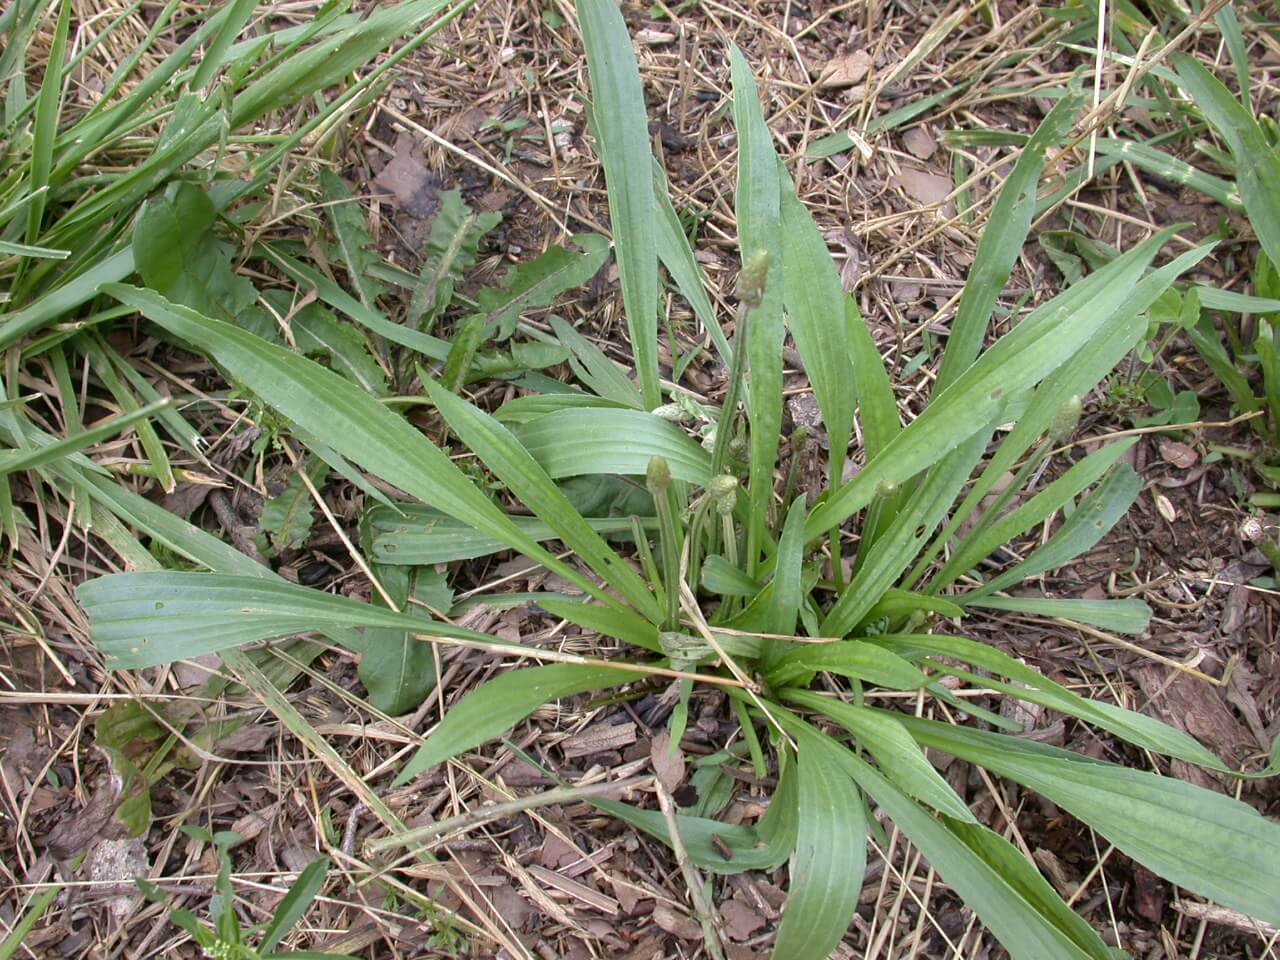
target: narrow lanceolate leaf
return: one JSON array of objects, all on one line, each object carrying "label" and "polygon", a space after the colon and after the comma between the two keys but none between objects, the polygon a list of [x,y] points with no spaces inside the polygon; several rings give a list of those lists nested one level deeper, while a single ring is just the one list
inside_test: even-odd
[{"label": "narrow lanceolate leaf", "polygon": [[847,931],[859,898],[866,861],[866,827],[863,803],[849,775],[828,754],[841,752],[841,748],[807,729],[797,728],[798,830],[795,853],[791,865],[789,891],[772,956],[778,960],[826,960]]},{"label": "narrow lanceolate leaf", "polygon": [[979,596],[988,595],[1039,574],[1060,567],[1093,547],[1129,509],[1142,487],[1142,479],[1126,463],[1114,469],[1076,508],[1048,541],[1020,563],[993,578],[975,592]]},{"label": "narrow lanceolate leaf", "polygon": [[1146,632],[1153,612],[1145,602],[1137,598],[1102,600],[1043,598],[1039,597],[997,597],[989,596],[974,599],[960,598],[965,606],[1045,617],[1063,618],[1099,627],[1113,632],[1140,635]]},{"label": "narrow lanceolate leaf", "polygon": [[577,10],[589,69],[596,137],[607,184],[610,215],[629,334],[646,407],[653,408],[661,403],[657,345],[658,266],[652,169],[653,159],[649,143],[647,117],[638,68],[621,12],[613,0],[577,0]]},{"label": "narrow lanceolate leaf", "polygon": [[902,429],[897,403],[884,361],[853,296],[846,296],[844,308],[847,341],[851,352],[854,382],[857,388],[859,417],[867,461],[877,456]]},{"label": "narrow lanceolate leaf", "polygon": [[805,498],[802,494],[793,502],[787,514],[779,541],[773,584],[773,611],[769,632],[784,635],[793,634],[803,597],[803,577]]},{"label": "narrow lanceolate leaf", "polygon": [[1247,804],[1176,779],[1098,761],[1060,749],[1022,739],[905,716],[902,720],[918,742],[979,765],[1037,791],[1095,829],[1124,852],[1168,880],[1266,923],[1280,923],[1280,828]]},{"label": "narrow lanceolate leaf", "polygon": [[[382,505],[370,509],[365,518],[369,533],[371,555],[379,564],[421,566],[486,556],[508,548],[504,542],[489,536],[450,516],[427,507],[399,504],[394,506]],[[510,519],[529,537],[540,542],[556,538],[559,534],[549,525],[538,518],[512,515]],[[585,519],[599,533],[628,533],[631,529],[631,520],[625,517]]]},{"label": "narrow lanceolate leaf", "polygon": [[[1189,735],[1156,719],[1103,702],[1083,698],[1024,664],[988,645],[964,638],[935,635],[895,635],[881,638],[877,643],[910,659],[926,654],[962,661],[993,675],[979,678],[932,661],[933,665],[944,672],[973,677],[980,685],[992,685],[1009,696],[1035,703],[1098,726],[1129,742],[1154,752],[1223,772],[1233,772],[1220,759]],[[1007,677],[1013,683],[1005,683],[996,677]]]},{"label": "narrow lanceolate leaf", "polygon": [[[832,763],[842,766],[924,856],[943,879],[978,916],[1016,960],[1115,960],[1103,943],[1084,921],[1068,919],[1071,912],[1042,880],[1037,889],[1026,873],[1011,877],[998,865],[979,855],[957,836],[946,820],[941,820],[920,806],[881,773],[850,750],[836,748],[825,753]],[[781,710],[778,720],[793,734],[802,726],[813,729],[790,713]],[[967,829],[985,829],[959,824]]]},{"label": "narrow lanceolate leaf", "polygon": [[632,675],[613,669],[577,664],[553,664],[503,673],[476,688],[451,707],[425,743],[395,778],[394,784],[400,785],[435,765],[500,735],[543,705],[565,697],[589,691],[608,689],[635,679]]},{"label": "narrow lanceolate leaf", "polygon": [[1280,263],[1280,192],[1275,187],[1280,181],[1280,157],[1249,110],[1233,97],[1224,85],[1194,58],[1183,54],[1175,54],[1173,60],[1180,83],[1226,143],[1235,162],[1238,188],[1252,227],[1269,259],[1274,263]]},{"label": "narrow lanceolate leaf", "polygon": [[334,450],[393,485],[492,536],[550,568],[608,606],[619,602],[567,563],[562,562],[526,535],[441,451],[403,419],[348,380],[308,360],[232,326],[172,304],[156,294],[126,285],[105,285],[103,292],[141,311],[147,318],[208,353],[269,405],[310,432],[329,440]]},{"label": "narrow lanceolate leaf", "polygon": [[652,592],[643,580],[605,541],[574,508],[536,460],[500,422],[428,379],[423,380],[424,387],[441,414],[460,438],[508,488],[515,497],[541,519],[553,527],[561,540],[634,607],[656,621],[663,614]]},{"label": "narrow lanceolate leaf", "polygon": [[927,677],[909,661],[875,644],[857,639],[832,643],[810,644],[795,644],[767,675],[771,686],[784,687],[794,682],[799,677],[816,672],[828,672],[864,681],[876,686],[900,690],[917,690],[929,683]]},{"label": "narrow lanceolate leaf", "polygon": [[880,483],[902,483],[942,458],[946,453],[991,423],[1009,398],[1037,383],[1098,336],[1126,323],[1134,314],[1142,312],[1175,277],[1207,255],[1212,245],[1195,249],[1152,274],[1149,286],[1138,278],[1168,234],[1161,233],[1087,277],[1029,315],[1020,325],[991,347],[853,479],[832,491],[828,499],[811,512],[806,528],[806,539],[815,540],[873,500]]},{"label": "narrow lanceolate leaf", "polygon": [[90,619],[93,640],[103,652],[107,665],[114,669],[136,669],[232,648],[251,642],[322,630],[373,627],[398,629],[492,645],[501,641],[483,634],[314,590],[284,581],[253,576],[178,572],[142,572],[110,575],[83,583],[76,592]]},{"label": "narrow lanceolate leaf", "polygon": [[1071,467],[1066,473],[1018,508],[990,523],[983,524],[977,532],[961,541],[944,567],[931,582],[930,588],[933,593],[949,585],[996,550],[1052,516],[1112,468],[1122,454],[1136,442],[1135,438],[1106,446]]},{"label": "narrow lanceolate leaf", "polygon": [[813,217],[797,196],[791,179],[780,166],[783,285],[788,325],[823,417],[829,440],[832,466],[838,481],[852,429],[856,392],[844,319],[845,299],[837,269]]},{"label": "narrow lanceolate leaf", "polygon": [[738,136],[738,163],[735,208],[738,221],[740,251],[744,262],[762,250],[770,255],[762,303],[750,313],[746,342],[735,347],[747,350],[749,368],[747,408],[750,433],[749,499],[745,567],[749,575],[756,575],[774,488],[774,466],[778,451],[782,411],[783,275],[780,239],[781,217],[778,160],[763,113],[755,80],[744,56],[735,45],[730,48],[733,93],[733,117]]},{"label": "narrow lanceolate leaf", "polygon": [[845,636],[864,618],[877,601],[911,563],[948,510],[983,453],[990,434],[989,429],[974,434],[930,470],[924,481],[898,510],[892,521],[863,559],[857,573],[824,619],[820,629],[824,636]]},{"label": "narrow lanceolate leaf", "polygon": [[939,396],[976,358],[981,348],[993,310],[1021,251],[1034,214],[1037,188],[1049,147],[1058,145],[1070,130],[1083,102],[1083,94],[1074,83],[1066,94],[1052,109],[1028,141],[1003,186],[980,240],[948,338],[934,393]]},{"label": "narrow lanceolate leaf", "polygon": [[552,316],[549,321],[557,338],[572,354],[571,364],[582,380],[601,397],[629,407],[644,409],[644,403],[640,392],[624,372],[598,347],[561,318]]},{"label": "narrow lanceolate leaf", "polygon": [[665,172],[655,159],[654,188],[656,208],[656,234],[658,255],[676,287],[689,303],[727,368],[732,366],[731,350],[715,313],[715,309],[707,292],[704,274],[695,256],[672,202]]},{"label": "narrow lanceolate leaf", "polygon": [[785,699],[827,716],[847,729],[875,759],[881,771],[901,789],[917,800],[959,821],[976,822],[972,813],[963,801],[937,771],[904,727],[889,712],[870,709],[806,691],[787,691]]},{"label": "narrow lanceolate leaf", "polygon": [[553,412],[520,426],[514,432],[520,442],[553,479],[592,474],[616,474],[643,477],[651,457],[660,456],[667,460],[673,477],[703,486],[709,481],[710,455],[706,450],[672,423],[643,411],[599,408],[576,408]]}]

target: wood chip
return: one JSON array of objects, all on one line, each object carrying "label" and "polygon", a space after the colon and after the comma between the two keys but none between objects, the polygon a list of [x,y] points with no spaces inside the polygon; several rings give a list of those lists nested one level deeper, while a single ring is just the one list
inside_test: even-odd
[{"label": "wood chip", "polygon": [[735,898],[723,903],[720,908],[720,913],[725,922],[725,932],[731,939],[741,941],[748,939],[765,924],[766,920],[760,913],[742,901]]},{"label": "wood chip", "polygon": [[659,781],[669,793],[675,790],[684,779],[686,766],[683,752],[678,748],[671,750],[669,733],[664,729],[654,736],[651,745],[650,756],[654,771]]},{"label": "wood chip", "polygon": [[924,126],[917,126],[909,129],[903,133],[902,139],[905,149],[918,159],[927,160],[935,154],[937,149],[937,143]]},{"label": "wood chip", "polygon": [[663,930],[683,940],[690,941],[698,941],[702,939],[702,932],[700,924],[689,916],[677,912],[665,903],[657,903],[652,915],[656,925]]},{"label": "wood chip", "polygon": [[1164,439],[1159,442],[1159,449],[1162,459],[1174,466],[1185,469],[1195,465],[1198,461],[1199,457],[1195,449],[1186,444],[1172,440]]},{"label": "wood chip", "polygon": [[563,742],[562,747],[566,760],[586,756],[609,750],[616,750],[634,743],[637,738],[635,722],[627,722],[619,724],[601,723],[593,725]]},{"label": "wood chip", "polygon": [[852,86],[865,78],[872,64],[872,56],[866,50],[858,50],[837,55],[827,62],[820,72],[818,86],[822,88],[836,88]]},{"label": "wood chip", "polygon": [[620,909],[617,901],[613,898],[575,881],[569,879],[558,873],[536,865],[532,865],[526,868],[530,875],[548,888],[562,892],[599,911],[611,915],[617,915]]},{"label": "wood chip", "polygon": [[901,171],[890,179],[890,185],[899,188],[910,198],[922,204],[930,205],[943,203],[953,190],[953,184],[950,177],[918,168],[904,167]]}]

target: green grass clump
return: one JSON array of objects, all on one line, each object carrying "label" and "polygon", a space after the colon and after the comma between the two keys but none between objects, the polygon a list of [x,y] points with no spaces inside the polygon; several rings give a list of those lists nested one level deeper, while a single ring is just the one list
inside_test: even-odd
[{"label": "green grass clump", "polygon": [[[501,735],[549,701],[657,677],[678,682],[670,733],[679,742],[696,684],[723,690],[742,724],[724,754],[778,781],[766,814],[753,824],[723,824],[717,801],[672,815],[596,798],[599,807],[682,850],[694,866],[717,875],[790,865],[791,883],[773,955],[788,960],[826,957],[846,932],[858,900],[868,838],[882,837],[874,807],[896,824],[1016,958],[1112,958],[1116,956],[1008,841],[982,825],[925,756],[926,748],[955,756],[1036,790],[1166,879],[1268,923],[1280,923],[1280,830],[1245,804],[1185,783],[1020,739],[1014,722],[955,696],[956,681],[1040,705],[1095,726],[1148,753],[1234,773],[1190,736],[1143,715],[1079,696],[993,647],[950,632],[974,608],[1068,617],[1119,632],[1142,632],[1151,613],[1140,601],[1090,601],[1006,594],[1091,549],[1127,511],[1142,483],[1121,458],[1131,440],[1103,446],[1038,488],[1040,469],[1075,428],[1083,398],[1140,343],[1176,280],[1211,251],[1207,243],[1154,267],[1169,230],[1109,258],[987,345],[992,317],[1034,219],[1047,152],[1067,142],[1086,98],[1073,84],[1022,147],[982,236],[927,405],[905,426],[877,348],[771,138],[747,61],[732,47],[733,118],[738,138],[736,213],[743,260],[732,344],[721,333],[686,236],[649,150],[642,87],[622,18],[612,0],[577,2],[594,97],[592,122],[605,174],[636,383],[567,322],[494,352],[519,327],[519,313],[592,276],[606,257],[605,240],[587,235],[524,266],[478,297],[449,342],[433,336],[459,250],[476,251],[473,216],[458,206],[419,277],[404,277],[369,259],[362,224],[347,215],[341,182],[323,182],[351,293],[286,244],[262,244],[257,252],[321,303],[291,346],[271,327],[268,292],[251,291],[225,264],[213,226],[243,185],[195,184],[174,175],[230,131],[282,104],[282,90],[257,86],[279,69],[311,63],[310,93],[337,79],[305,51],[238,78],[246,89],[231,101],[182,93],[171,102],[180,150],[110,185],[69,203],[48,186],[80,147],[36,150],[13,174],[35,200],[11,213],[8,243],[21,244],[7,344],[49,329],[38,349],[60,349],[71,334],[50,325],[140,314],[166,336],[209,357],[330,469],[363,488],[371,500],[362,530],[382,599],[369,604],[284,582],[244,556],[67,459],[50,468],[50,483],[85,483],[96,501],[205,571],[147,571],[91,579],[78,592],[109,667],[134,669],[317,630],[362,657],[362,677],[389,710],[409,709],[431,688],[428,640],[554,662],[502,673],[458,700],[396,778],[398,784]],[[533,596],[545,611],[626,647],[616,658],[591,658],[505,642],[419,613],[451,604],[449,586],[418,568],[510,548],[543,565],[575,590]],[[660,263],[708,328],[731,373],[719,410],[695,402],[660,377],[657,314]],[[821,495],[778,495],[784,339],[791,336],[822,414],[831,452]],[[487,412],[460,396],[461,386],[494,373],[568,362],[577,385],[529,376],[534,392]],[[422,397],[488,473],[477,479],[404,417],[393,393],[417,376]],[[948,724],[869,706],[873,690],[901,691],[962,710],[993,729]],[[1062,514],[1053,534],[1014,565],[984,579],[981,565],[996,549]],[[377,281],[403,283],[421,312],[399,325],[379,312]],[[273,506],[267,546],[298,537],[300,487]],[[107,388],[138,389],[97,340],[77,342]],[[14,450],[44,445],[13,405],[4,410]],[[41,147],[60,126],[44,92],[29,107]],[[378,18],[360,55],[387,43],[393,24]],[[361,469],[408,496],[401,504],[366,482]],[[42,262],[36,249],[69,251],[62,271]],[[139,251],[141,225],[172,241]],[[189,253],[170,255],[194,217]],[[168,477],[158,442],[150,461],[158,479]],[[191,79],[214,79],[206,56]],[[847,451],[862,467],[844,480]]]}]

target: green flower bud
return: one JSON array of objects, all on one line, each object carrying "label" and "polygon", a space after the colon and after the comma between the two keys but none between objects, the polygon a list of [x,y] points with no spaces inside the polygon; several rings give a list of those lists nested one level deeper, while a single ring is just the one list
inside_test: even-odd
[{"label": "green flower bud", "polygon": [[1054,415],[1048,430],[1048,436],[1051,442],[1059,443],[1070,437],[1075,431],[1080,419],[1082,411],[1082,402],[1080,396],[1072,395]]},{"label": "green flower bud", "polygon": [[717,512],[722,516],[731,514],[736,505],[739,486],[737,478],[727,474],[722,474],[712,479],[708,485],[707,489],[716,507]]},{"label": "green flower bud", "polygon": [[657,497],[665,493],[670,486],[672,478],[669,466],[665,458],[658,456],[652,456],[649,461],[646,474],[646,485],[650,494]]},{"label": "green flower bud", "polygon": [[757,250],[748,257],[744,263],[737,282],[737,295],[743,304],[751,308],[759,307],[765,293],[770,257],[766,250]]},{"label": "green flower bud", "polygon": [[876,496],[883,498],[887,498],[895,496],[899,491],[899,484],[891,480],[883,479],[877,484],[876,491]]}]

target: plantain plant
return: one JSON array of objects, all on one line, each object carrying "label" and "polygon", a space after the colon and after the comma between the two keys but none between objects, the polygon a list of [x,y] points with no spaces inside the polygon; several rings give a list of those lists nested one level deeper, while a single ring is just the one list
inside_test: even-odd
[{"label": "plantain plant", "polygon": [[[456,700],[395,780],[399,785],[496,738],[546,703],[585,692],[618,695],[645,679],[673,684],[672,739],[679,740],[695,690],[719,689],[741,724],[725,751],[777,781],[766,813],[754,824],[722,823],[715,789],[675,815],[596,798],[599,807],[685,852],[693,864],[716,875],[789,866],[790,886],[773,953],[784,960],[827,957],[846,932],[858,902],[868,840],[881,835],[878,810],[908,838],[1016,958],[1117,957],[1010,842],[983,825],[927,758],[926,749],[960,758],[1038,792],[1169,881],[1265,922],[1280,923],[1280,830],[1245,803],[1152,772],[1094,759],[1019,737],[1017,724],[960,696],[956,687],[981,688],[1089,723],[1148,754],[1236,773],[1191,737],[1145,715],[1080,696],[992,646],[962,636],[963,617],[982,608],[1064,617],[1118,632],[1142,633],[1151,614],[1143,603],[1007,594],[1095,546],[1141,491],[1141,479],[1121,459],[1131,439],[1103,446],[1041,485],[1042,468],[1076,427],[1082,400],[1145,335],[1149,308],[1212,248],[1203,244],[1153,267],[1170,231],[1158,232],[1026,314],[986,348],[992,316],[1031,225],[1047,151],[1067,140],[1084,99],[1073,87],[1026,142],[994,205],[960,301],[928,404],[904,425],[886,369],[817,227],[774,149],[746,58],[730,47],[738,162],[735,204],[743,261],[731,342],[724,337],[649,146],[641,82],[623,20],[612,0],[577,0],[594,99],[590,115],[604,172],[636,382],[566,322],[551,325],[578,382],[529,381],[536,389],[488,412],[455,390],[466,378],[417,367],[423,397],[488,473],[483,483],[362,384],[228,320],[212,318],[142,286],[108,282],[102,292],[214,361],[296,431],[404,494],[367,510],[364,543],[377,570],[406,569],[513,549],[564,579],[563,591],[521,598],[599,638],[614,654],[592,658],[513,643],[406,610],[407,596],[375,605],[244,572],[206,545],[195,559],[210,570],[125,573],[87,581],[78,592],[108,666],[133,670],[258,641],[320,631],[368,656],[373,638],[390,635],[554,662],[508,670]],[[724,401],[716,410],[660,376],[657,311],[660,263],[707,327],[728,369]],[[821,411],[830,451],[824,490],[812,500],[779,481],[784,339],[790,335]],[[874,691],[906,692],[979,721],[963,726],[875,707]],[[1015,563],[988,576],[982,563],[1001,546],[1061,515],[1050,537]],[[509,513],[490,493],[494,481],[520,510]],[[846,480],[848,455],[860,468]]]}]

